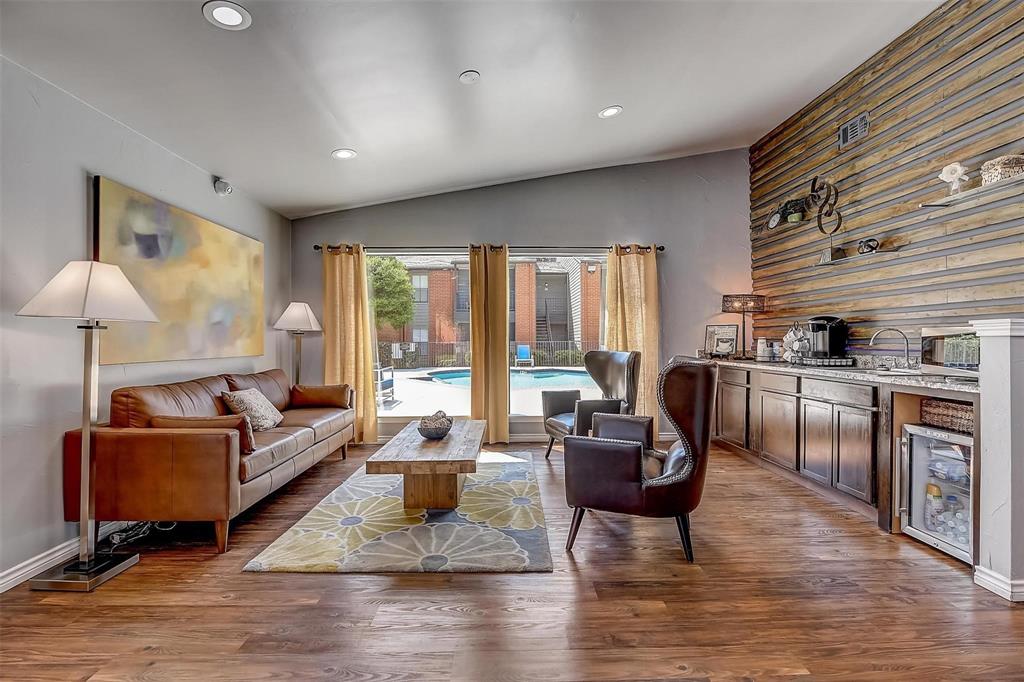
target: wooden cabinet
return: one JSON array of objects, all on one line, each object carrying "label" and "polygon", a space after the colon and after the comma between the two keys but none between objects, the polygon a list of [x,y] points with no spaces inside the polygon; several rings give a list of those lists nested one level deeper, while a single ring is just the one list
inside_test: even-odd
[{"label": "wooden cabinet", "polygon": [[818,377],[798,376],[779,372],[723,368],[719,379],[716,433],[718,438],[740,447],[768,462],[795,472],[820,485],[832,488],[869,503],[874,503],[876,482],[875,457],[877,387]]},{"label": "wooden cabinet", "polygon": [[833,484],[837,489],[870,503],[874,497],[874,469],[875,441],[874,412],[866,409],[838,404],[833,406],[833,430],[834,434],[833,457],[834,471]]},{"label": "wooden cabinet", "polygon": [[800,410],[801,420],[800,432],[801,474],[824,485],[828,485],[869,503],[874,499],[874,469],[875,439],[874,412],[869,409],[802,398]]},{"label": "wooden cabinet", "polygon": [[833,437],[833,406],[829,403],[804,398],[800,402],[801,427],[800,432],[801,472],[804,476],[829,487],[832,481]]},{"label": "wooden cabinet", "polygon": [[760,391],[759,395],[760,401],[760,441],[762,457],[794,471],[798,469],[798,397],[766,391]]},{"label": "wooden cabinet", "polygon": [[749,387],[726,383],[719,383],[717,407],[718,417],[718,434],[721,439],[743,448],[747,448],[748,401]]}]

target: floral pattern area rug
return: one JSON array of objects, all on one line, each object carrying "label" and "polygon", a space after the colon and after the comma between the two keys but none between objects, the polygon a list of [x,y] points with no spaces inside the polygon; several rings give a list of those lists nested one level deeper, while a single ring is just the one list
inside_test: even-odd
[{"label": "floral pattern area rug", "polygon": [[459,507],[450,511],[431,511],[403,508],[401,475],[367,474],[363,466],[312,510],[243,568],[249,572],[367,573],[426,572],[552,572],[552,563],[540,495],[530,453],[483,452],[478,460],[477,473],[467,475]]}]

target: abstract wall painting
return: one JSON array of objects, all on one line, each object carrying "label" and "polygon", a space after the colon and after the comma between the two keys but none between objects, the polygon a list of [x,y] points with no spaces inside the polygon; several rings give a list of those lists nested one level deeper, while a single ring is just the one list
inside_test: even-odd
[{"label": "abstract wall painting", "polygon": [[154,324],[110,323],[101,340],[100,362],[105,365],[162,361],[263,355],[265,329],[263,299],[264,248],[263,243],[103,177],[94,178],[95,257],[102,262],[118,264],[161,321]]}]

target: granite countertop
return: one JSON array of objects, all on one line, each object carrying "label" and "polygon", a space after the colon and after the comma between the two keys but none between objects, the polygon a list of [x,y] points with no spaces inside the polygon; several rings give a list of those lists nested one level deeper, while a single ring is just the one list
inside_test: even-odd
[{"label": "granite countertop", "polygon": [[980,393],[979,383],[950,383],[945,381],[942,375],[931,374],[909,375],[896,373],[892,374],[879,373],[865,368],[847,367],[822,367],[791,365],[783,362],[759,362],[751,360],[714,360],[721,366],[760,370],[781,373],[876,384],[885,384],[939,389],[967,393]]}]

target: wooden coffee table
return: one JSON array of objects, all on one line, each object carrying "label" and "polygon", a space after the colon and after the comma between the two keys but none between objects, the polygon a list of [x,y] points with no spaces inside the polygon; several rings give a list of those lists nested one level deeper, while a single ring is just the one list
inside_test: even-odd
[{"label": "wooden coffee table", "polygon": [[402,474],[404,478],[404,507],[408,509],[454,509],[458,504],[466,473],[475,473],[486,424],[484,420],[456,419],[449,434],[441,440],[427,440],[418,433],[418,421],[412,421],[375,453],[366,460],[365,466],[367,474]]}]

